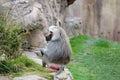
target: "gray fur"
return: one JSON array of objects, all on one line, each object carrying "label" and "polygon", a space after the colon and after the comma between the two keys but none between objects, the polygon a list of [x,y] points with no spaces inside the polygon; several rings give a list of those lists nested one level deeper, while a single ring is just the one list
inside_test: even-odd
[{"label": "gray fur", "polygon": [[46,48],[42,49],[42,52],[45,53],[43,54],[47,56],[49,62],[59,64],[67,64],[70,60],[70,56],[72,52],[71,49],[68,38],[65,32],[62,28],[58,27],[59,30],[60,28],[60,37],[58,39],[49,41]]}]

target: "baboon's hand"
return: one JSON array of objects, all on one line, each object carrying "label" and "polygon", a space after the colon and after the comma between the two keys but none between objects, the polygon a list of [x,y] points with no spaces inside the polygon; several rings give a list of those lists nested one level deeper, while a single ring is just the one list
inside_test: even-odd
[{"label": "baboon's hand", "polygon": [[40,50],[41,52],[42,57],[44,53],[43,54],[43,50]]}]

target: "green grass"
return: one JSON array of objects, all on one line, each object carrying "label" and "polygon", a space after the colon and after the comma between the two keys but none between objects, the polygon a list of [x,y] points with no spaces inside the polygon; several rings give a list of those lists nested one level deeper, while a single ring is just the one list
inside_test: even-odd
[{"label": "green grass", "polygon": [[18,35],[18,34],[22,28],[22,26],[16,26],[8,21],[7,20],[5,17],[1,16],[0,17],[0,56],[4,53],[7,57],[8,58],[11,60],[11,59],[19,57],[22,53],[21,47],[23,42],[24,42],[24,34],[22,34]]},{"label": "green grass", "polygon": [[28,57],[21,56],[11,61],[5,60],[0,62],[0,72],[1,74],[5,73],[3,74],[8,74],[12,77],[19,76],[21,76],[25,74],[35,74],[39,75],[48,79],[51,79],[53,77],[49,74],[48,73],[48,69],[43,67],[40,65],[36,63],[30,59],[26,58]]},{"label": "green grass", "polygon": [[82,36],[75,37],[71,39],[71,44],[73,51],[71,62],[69,63],[67,67],[69,68],[74,78],[74,80],[119,80],[120,78],[120,44],[110,41],[104,39],[96,38],[91,38],[84,35],[80,35]]}]

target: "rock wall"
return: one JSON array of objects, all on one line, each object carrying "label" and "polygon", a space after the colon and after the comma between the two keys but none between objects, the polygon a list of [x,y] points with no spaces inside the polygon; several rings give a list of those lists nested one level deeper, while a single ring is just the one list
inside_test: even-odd
[{"label": "rock wall", "polygon": [[104,38],[115,41],[120,42],[120,14],[119,16],[120,12],[120,1],[118,0],[76,0],[74,4],[73,4],[67,8],[66,13],[67,13],[66,16],[71,16],[80,17],[82,21],[82,33],[85,34],[92,36],[95,36]]},{"label": "rock wall", "polygon": [[[69,37],[77,36],[78,35],[82,34],[86,34],[90,36],[106,38],[107,39],[116,41],[120,42],[120,20],[119,16],[120,10],[119,11],[120,5],[120,1],[118,0],[1,0],[0,3],[0,14],[3,13],[8,13],[12,20],[14,23],[21,24],[24,28],[25,29],[29,30],[31,34],[28,34],[26,35],[28,43],[32,46],[39,47],[44,47],[46,43],[44,37],[47,32],[49,26],[54,25],[59,25],[59,26],[64,28]],[[4,10],[3,8],[4,6]]]},{"label": "rock wall", "polygon": [[44,47],[46,43],[44,35],[46,34],[48,29],[48,25],[46,17],[45,17],[43,9],[41,4],[33,0],[10,0],[8,1],[6,0],[4,1],[5,0],[1,1],[2,8],[3,7],[7,10],[2,9],[4,10],[0,10],[3,11],[5,16],[7,17],[9,23],[10,22],[11,22],[15,24],[15,25],[19,25],[23,26],[23,30],[26,30],[27,34],[25,36],[25,40],[26,38],[25,44],[29,44],[29,48],[30,46],[37,47]]},{"label": "rock wall", "polygon": [[64,13],[66,7],[67,7],[75,1],[73,0],[71,0],[69,3],[69,0],[1,0],[0,3],[0,14],[5,16],[6,18],[7,16],[8,21],[14,23],[15,25],[19,25],[23,26],[23,31],[27,32],[26,36],[25,37],[26,40],[24,46],[23,44],[23,48],[28,48],[25,46],[32,47],[30,46],[35,47],[45,47],[46,43],[45,37],[43,37],[47,34],[49,26],[54,25],[63,26],[63,21],[64,17],[63,13]]}]

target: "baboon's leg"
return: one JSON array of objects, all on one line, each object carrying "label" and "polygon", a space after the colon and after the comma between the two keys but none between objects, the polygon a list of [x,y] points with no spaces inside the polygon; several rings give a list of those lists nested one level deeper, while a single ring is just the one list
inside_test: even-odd
[{"label": "baboon's leg", "polygon": [[64,72],[64,65],[60,65],[59,69],[56,74],[57,75],[59,75],[63,70]]}]

